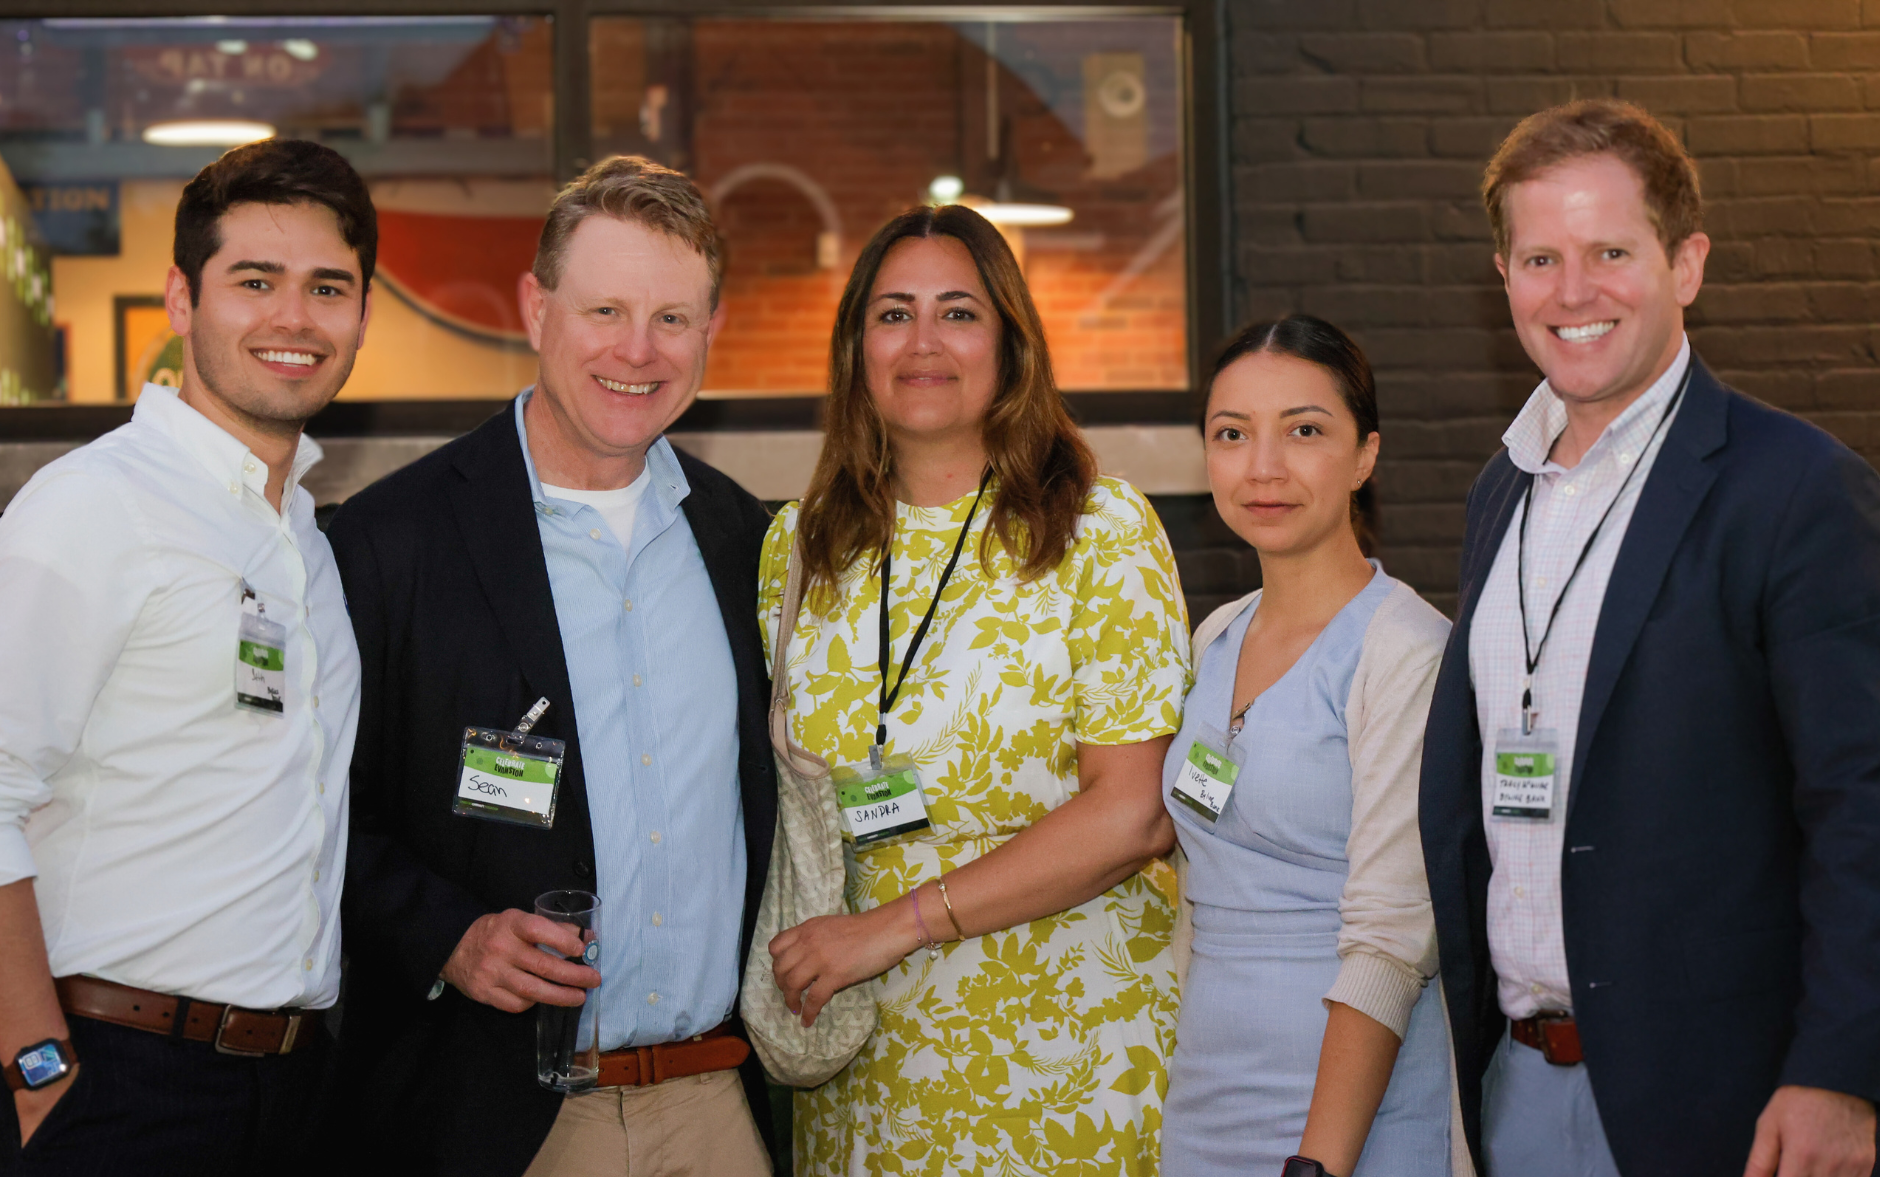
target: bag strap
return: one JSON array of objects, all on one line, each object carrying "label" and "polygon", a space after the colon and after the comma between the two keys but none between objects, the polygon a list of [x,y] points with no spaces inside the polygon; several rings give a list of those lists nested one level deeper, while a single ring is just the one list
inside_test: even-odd
[{"label": "bag strap", "polygon": [[787,654],[800,612],[805,589],[800,538],[793,542],[778,625],[773,633],[772,688],[770,711],[770,736],[773,750],[795,774],[814,779],[826,776],[830,770],[827,762],[795,744],[789,737],[787,712],[790,692],[787,676]]}]

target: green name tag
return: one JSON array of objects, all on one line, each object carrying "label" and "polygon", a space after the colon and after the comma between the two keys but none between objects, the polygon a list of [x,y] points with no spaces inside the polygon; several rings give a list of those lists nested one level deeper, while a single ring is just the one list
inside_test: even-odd
[{"label": "green name tag", "polygon": [[564,741],[496,729],[469,727],[461,749],[458,787],[451,808],[460,815],[487,818],[542,828],[552,828],[566,747]]},{"label": "green name tag", "polygon": [[1241,766],[1224,750],[1232,746],[1224,734],[1207,727],[1199,727],[1170,789],[1172,797],[1210,823],[1216,822],[1226,808]]},{"label": "green name tag", "polygon": [[286,686],[284,649],[286,640],[285,627],[267,618],[256,603],[256,612],[243,611],[240,616],[235,674],[235,701],[238,708],[279,716],[284,714]]},{"label": "green name tag", "polygon": [[1525,734],[1516,729],[1504,729],[1498,733],[1493,761],[1494,769],[1490,809],[1491,818],[1503,821],[1551,821],[1555,810],[1557,773],[1557,738],[1552,730],[1539,730]]},{"label": "green name tag", "polygon": [[865,765],[839,767],[832,774],[843,824],[843,836],[859,847],[928,828],[930,824],[917,767],[902,757],[889,757],[879,771]]}]

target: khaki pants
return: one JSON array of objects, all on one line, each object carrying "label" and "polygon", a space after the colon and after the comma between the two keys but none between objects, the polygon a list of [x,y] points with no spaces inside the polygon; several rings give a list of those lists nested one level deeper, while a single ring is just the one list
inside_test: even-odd
[{"label": "khaki pants", "polygon": [[771,1167],[736,1070],[668,1080],[648,1087],[603,1088],[565,1097],[555,1123],[524,1177],[770,1177]]}]

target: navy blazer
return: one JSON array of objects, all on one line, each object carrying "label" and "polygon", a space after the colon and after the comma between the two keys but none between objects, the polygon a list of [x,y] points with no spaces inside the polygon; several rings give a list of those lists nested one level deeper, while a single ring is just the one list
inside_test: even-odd
[{"label": "navy blazer", "polygon": [[[1567,811],[1560,889],[1571,991],[1596,1102],[1615,1160],[1626,1175],[1741,1177],[1759,1113],[1777,1086],[1798,1083],[1880,1100],[1880,476],[1826,432],[1723,386],[1694,356],[1690,387],[1641,491],[1602,604],[1585,684]],[[1503,451],[1491,459],[1469,495],[1458,614],[1435,687],[1424,748],[1420,820],[1469,1143],[1481,1167],[1481,1080],[1504,1029],[1485,928],[1490,865],[1482,813],[1482,743],[1468,658],[1473,610],[1529,480]]]},{"label": "navy blazer", "polygon": [[[563,1099],[535,1083],[535,1013],[508,1014],[447,989],[435,1002],[425,996],[469,924],[487,912],[531,907],[549,889],[594,887],[596,853],[631,854],[630,847],[595,847],[588,813],[576,709],[511,401],[482,426],[351,497],[328,530],[343,581],[363,665],[360,719],[351,779],[352,824],[341,918],[349,961],[331,1139],[342,1163],[378,1172],[520,1177],[546,1138]],[[769,685],[757,619],[758,559],[769,516],[761,504],[721,472],[679,452],[691,491],[682,505],[713,585],[736,672],[741,796],[748,861],[739,962],[749,948],[776,821],[775,767],[767,732]],[[568,743],[556,821],[548,830],[459,817],[450,811],[464,726],[513,724],[538,697],[553,703],[534,731]],[[769,1108],[755,1055],[742,1076],[760,1129],[768,1139]]]}]

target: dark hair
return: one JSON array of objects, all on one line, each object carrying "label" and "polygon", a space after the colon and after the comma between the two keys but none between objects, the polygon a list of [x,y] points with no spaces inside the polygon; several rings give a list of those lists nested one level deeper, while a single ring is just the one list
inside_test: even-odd
[{"label": "dark hair", "polygon": [[376,215],[367,186],[345,158],[331,148],[305,140],[269,139],[233,148],[200,171],[185,188],[175,214],[173,261],[188,280],[192,304],[199,302],[203,267],[222,246],[219,221],[233,206],[244,203],[275,205],[317,204],[332,210],[338,218],[343,241],[356,252],[361,264],[361,291],[369,287],[374,272],[378,235]]},{"label": "dark hair", "polygon": [[1221,349],[1204,384],[1203,417],[1215,381],[1226,368],[1243,357],[1263,352],[1284,355],[1313,363],[1331,375],[1349,412],[1357,422],[1359,444],[1380,429],[1374,376],[1368,360],[1360,347],[1338,327],[1312,315],[1294,314],[1277,320],[1249,325],[1232,337]]},{"label": "dark hair", "polygon": [[893,454],[885,424],[866,384],[863,349],[868,303],[879,270],[891,247],[909,238],[951,237],[967,249],[1001,323],[998,386],[983,425],[985,451],[998,484],[980,551],[995,537],[1018,565],[1021,578],[1032,579],[1054,570],[1074,542],[1076,525],[1098,473],[1097,461],[1074,424],[1054,380],[1042,322],[1010,246],[990,222],[965,205],[910,208],[883,227],[862,250],[839,302],[832,340],[824,445],[801,509],[799,529],[810,585],[829,590],[857,558],[887,549],[895,513]]},{"label": "dark hair", "polygon": [[1571,159],[1607,153],[1627,164],[1642,182],[1647,214],[1668,257],[1702,225],[1700,184],[1696,165],[1676,135],[1641,107],[1612,98],[1584,99],[1538,112],[1522,121],[1504,140],[1485,171],[1481,190],[1498,254],[1507,258],[1512,237],[1506,202],[1509,189]]},{"label": "dark hair", "polygon": [[[1374,373],[1362,349],[1337,326],[1313,316],[1295,313],[1280,319],[1248,325],[1231,338],[1220,351],[1203,386],[1201,427],[1205,437],[1207,408],[1215,381],[1226,368],[1246,356],[1262,353],[1285,355],[1314,364],[1330,374],[1346,407],[1356,421],[1360,446],[1380,428]],[[1352,522],[1364,554],[1370,555],[1375,542],[1375,491],[1369,478],[1352,496]]]}]

